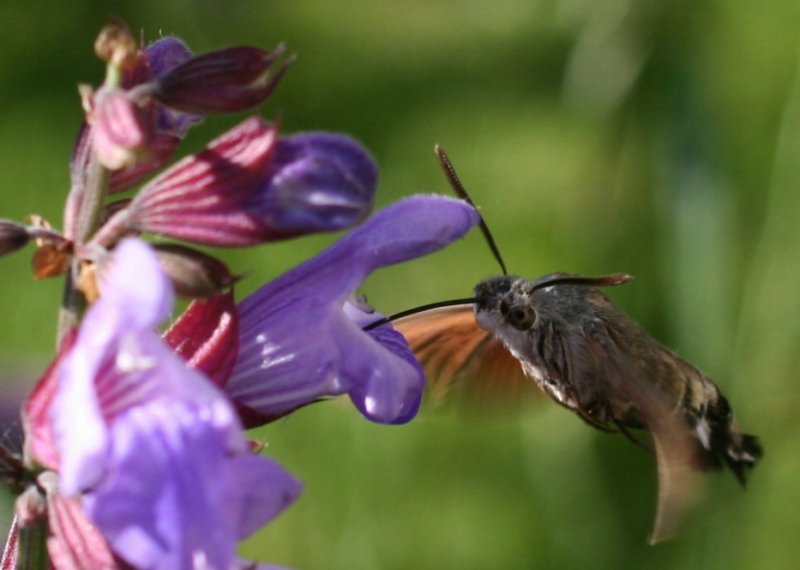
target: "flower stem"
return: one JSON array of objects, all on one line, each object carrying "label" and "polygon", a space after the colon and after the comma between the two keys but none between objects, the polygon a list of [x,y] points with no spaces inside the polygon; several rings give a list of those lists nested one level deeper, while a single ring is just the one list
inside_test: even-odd
[{"label": "flower stem", "polygon": [[[93,153],[88,169],[89,171],[77,219],[75,241],[78,244],[86,243],[96,230],[98,226],[102,209],[108,190],[110,178],[110,171],[102,166]],[[80,263],[77,259],[73,259],[71,269],[66,278],[58,320],[57,341],[57,347],[69,331],[77,325],[86,306],[84,295],[76,287]]]},{"label": "flower stem", "polygon": [[47,570],[50,566],[46,545],[47,531],[46,523],[43,522],[19,528],[19,548],[17,556],[16,570]]},{"label": "flower stem", "polygon": [[[78,197],[80,204],[77,216],[76,229],[74,240],[77,245],[86,243],[97,229],[109,189],[111,172],[101,164],[97,157],[96,153],[92,151],[87,168],[86,186],[82,190],[82,196]],[[77,325],[86,306],[86,301],[83,295],[76,287],[78,281],[79,263],[78,259],[73,259],[70,271],[65,282],[57,328],[57,346],[59,346],[68,332]],[[106,69],[105,85],[113,87],[119,86],[121,80],[121,70],[115,65],[109,64]]]}]

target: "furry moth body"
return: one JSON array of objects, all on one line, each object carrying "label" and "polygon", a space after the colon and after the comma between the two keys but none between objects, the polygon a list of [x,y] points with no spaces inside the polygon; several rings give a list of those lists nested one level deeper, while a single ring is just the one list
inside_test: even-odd
[{"label": "furry moth body", "polygon": [[532,381],[553,400],[574,412],[591,425],[605,431],[621,431],[633,439],[629,429],[643,428],[651,434],[659,472],[659,495],[657,513],[651,541],[656,543],[672,536],[691,496],[692,472],[728,466],[743,486],[748,472],[763,453],[756,438],[739,431],[728,402],[711,379],[649,335],[610,300],[599,287],[622,284],[631,278],[625,274],[591,279],[561,272],[530,280],[509,276],[493,277],[475,286],[474,303],[424,312],[397,320],[394,325],[405,335],[431,377],[433,392],[441,396],[462,381],[473,384],[475,394],[490,388],[495,381],[508,388]]},{"label": "furry moth body", "polygon": [[[649,432],[657,462],[659,485],[655,524],[651,536],[652,544],[671,537],[692,498],[696,472],[727,466],[742,485],[763,453],[757,437],[740,432],[728,402],[711,379],[652,337],[610,301],[599,287],[618,285],[632,279],[625,273],[594,278],[555,272],[531,281],[506,274],[505,264],[483,218],[479,226],[504,275],[479,282],[472,298],[436,303],[394,315],[372,325],[391,321],[403,333],[426,371],[429,396],[441,400],[454,391],[466,392],[473,401],[498,394],[519,399],[533,383],[545,394],[601,431],[620,431],[641,446],[630,430],[640,428]],[[474,206],[444,151],[437,145],[435,151],[455,194]]]}]

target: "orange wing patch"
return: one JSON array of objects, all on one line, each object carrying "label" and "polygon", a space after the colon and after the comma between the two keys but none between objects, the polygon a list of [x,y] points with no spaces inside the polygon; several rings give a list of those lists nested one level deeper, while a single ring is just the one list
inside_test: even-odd
[{"label": "orange wing patch", "polygon": [[490,401],[506,405],[517,403],[539,393],[533,380],[526,377],[518,360],[512,356],[498,339],[477,325],[471,304],[433,309],[396,320],[393,324],[407,339],[411,348],[426,372],[426,390],[429,400],[436,405],[449,401],[463,399],[468,402],[484,405]]}]

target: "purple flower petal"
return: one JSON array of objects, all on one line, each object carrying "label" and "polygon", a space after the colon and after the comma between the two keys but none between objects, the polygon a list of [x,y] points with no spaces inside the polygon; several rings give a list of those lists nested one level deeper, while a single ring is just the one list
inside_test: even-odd
[{"label": "purple flower petal", "polygon": [[240,304],[240,355],[225,390],[238,403],[262,415],[262,420],[273,419],[321,398],[347,393],[361,412],[370,420],[385,423],[398,423],[410,420],[418,408],[424,380],[420,367],[409,351],[404,339],[387,325],[369,332],[362,331],[365,320],[364,309],[351,303],[352,294],[370,272],[381,267],[415,258],[440,249],[464,235],[479,219],[475,210],[463,201],[437,196],[418,196],[403,200],[383,210],[327,250],[261,288]]},{"label": "purple flower petal", "polygon": [[281,139],[269,164],[262,191],[254,197],[252,205],[261,220],[276,233],[286,235],[300,235],[308,233],[350,227],[362,221],[372,208],[378,173],[376,164],[358,143],[349,137],[328,133],[309,133]]},{"label": "purple flower petal", "polygon": [[109,275],[101,284],[102,296],[88,311],[74,345],[59,368],[59,385],[51,412],[61,459],[60,490],[66,497],[80,493],[87,513],[117,554],[138,567],[156,568],[231,567],[236,541],[269,520],[297,496],[300,484],[267,459],[252,456],[234,408],[219,389],[170,350],[153,327],[166,316],[171,307],[171,289],[152,250],[138,239],[127,239],[118,246]]},{"label": "purple flower petal", "polygon": [[132,408],[114,424],[114,445],[110,461],[116,466],[97,491],[86,496],[84,500],[87,511],[117,552],[131,564],[140,568],[230,568],[237,541],[251,533],[292,503],[299,494],[301,485],[280,467],[265,458],[242,454],[223,460],[230,451],[229,437],[214,421],[198,422],[201,411],[192,407],[160,404]]},{"label": "purple flower petal", "polygon": [[191,51],[185,43],[177,37],[171,36],[166,36],[148,45],[144,50],[148,60],[148,68],[153,77],[160,78],[180,65],[191,59],[192,55]]},{"label": "purple flower petal", "polygon": [[[175,37],[164,37],[146,47],[140,59],[141,63],[126,75],[125,86],[129,88],[139,85],[146,85],[145,90],[150,89],[149,85],[191,59],[192,55],[188,47],[179,39]],[[182,139],[190,127],[202,120],[202,115],[171,109],[162,105],[158,105],[156,120],[156,131]]]}]

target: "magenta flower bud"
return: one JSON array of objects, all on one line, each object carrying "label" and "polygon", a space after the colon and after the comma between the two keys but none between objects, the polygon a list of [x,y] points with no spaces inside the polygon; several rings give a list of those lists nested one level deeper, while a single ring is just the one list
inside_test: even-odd
[{"label": "magenta flower bud", "polygon": [[95,94],[92,115],[92,123],[93,147],[102,165],[111,170],[116,170],[134,164],[138,158],[147,152],[148,144],[153,134],[151,122],[146,112],[131,101],[124,92],[116,90],[107,91],[102,89]]},{"label": "magenta flower bud", "polygon": [[269,96],[293,60],[292,57],[275,70],[271,69],[285,50],[282,44],[271,51],[246,46],[229,48],[212,52],[192,58],[161,76],[152,87],[151,96],[166,106],[180,110],[205,114],[243,111],[259,105]]},{"label": "magenta flower bud", "polygon": [[[126,167],[113,171],[109,191],[117,192],[129,189],[169,161],[189,128],[201,120],[201,116],[170,109],[156,104],[136,100],[148,109],[140,111],[148,118],[148,129],[154,132],[147,146],[146,156],[139,156],[137,161]],[[138,54],[136,65],[124,71],[123,86],[130,96],[137,86],[150,83],[175,67],[191,58],[191,52],[178,38],[168,37],[156,41]],[[82,190],[85,186],[88,167],[92,153],[93,128],[84,123],[76,139],[70,167],[72,191],[65,215],[65,236],[73,236],[76,211],[80,204]]]}]

